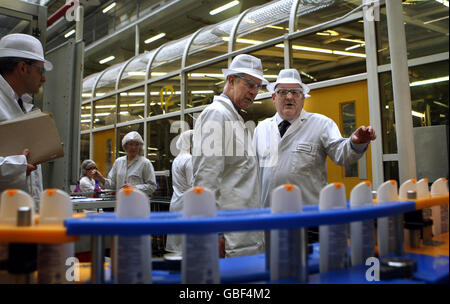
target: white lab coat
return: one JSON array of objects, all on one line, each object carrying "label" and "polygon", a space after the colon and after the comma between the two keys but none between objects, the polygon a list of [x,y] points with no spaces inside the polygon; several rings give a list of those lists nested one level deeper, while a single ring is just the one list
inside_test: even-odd
[{"label": "white lab coat", "polygon": [[153,166],[147,158],[138,155],[132,160],[130,164],[127,164],[127,156],[120,157],[116,159],[103,185],[103,188],[120,190],[123,185],[127,182],[131,184],[148,195],[151,195],[157,188],[155,175]]},{"label": "white lab coat", "polygon": [[[0,193],[7,189],[16,188],[24,191],[31,195],[35,203],[35,212],[38,212],[38,208],[40,199],[40,195],[43,190],[41,166],[39,164],[36,170],[32,171],[30,175],[26,177],[27,161],[25,155],[15,155],[13,156],[4,157],[0,156]],[[17,102],[17,95],[11,87],[0,74],[0,122],[15,118],[24,114]],[[21,97],[26,113],[32,110],[33,106],[30,102],[32,98],[26,94]],[[2,142],[1,145],[7,145],[7,142]]]},{"label": "white lab coat", "polygon": [[[192,157],[190,153],[186,151],[181,151],[179,155],[175,158],[172,164],[172,177],[173,193],[170,204],[169,211],[172,212],[181,212],[183,208],[183,193],[192,188],[193,178],[193,174]],[[182,234],[175,234],[173,235],[167,235],[166,244],[166,251],[182,253]]]},{"label": "white lab coat", "polygon": [[[257,161],[252,144],[252,135],[249,129],[245,127],[243,118],[238,113],[229,99],[221,96],[215,96],[212,104],[208,105],[202,112],[195,124],[194,131],[193,159],[194,177],[194,187],[206,187],[215,193],[217,209],[221,210],[261,208]],[[248,231],[250,232],[224,233],[226,257],[256,254],[264,252],[263,239],[263,233],[259,231]],[[224,129],[234,122],[234,128]],[[213,153],[208,149],[212,147],[216,148]],[[216,127],[212,134],[210,127]]]},{"label": "white lab coat", "polygon": [[93,192],[95,187],[95,180],[90,178],[86,176],[83,176],[80,180],[80,188],[81,192]]},{"label": "white lab coat", "polygon": [[254,139],[260,168],[259,172],[262,192],[262,201],[265,207],[270,207],[271,191],[282,184],[294,184],[298,186],[302,193],[303,204],[318,204],[320,190],[327,185],[326,159],[328,155],[334,163],[342,166],[356,162],[363,154],[369,144],[352,144],[350,138],[342,138],[339,129],[333,120],[320,114],[309,113],[302,109],[300,116],[294,120],[281,139],[276,118],[278,114],[259,123],[255,130]]}]

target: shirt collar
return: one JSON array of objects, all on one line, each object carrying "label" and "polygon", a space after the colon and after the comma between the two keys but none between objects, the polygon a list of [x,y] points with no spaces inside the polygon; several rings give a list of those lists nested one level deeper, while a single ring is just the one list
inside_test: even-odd
[{"label": "shirt collar", "polygon": [[[303,108],[299,116],[291,120],[287,120],[289,121],[291,125],[298,119],[301,118],[299,119],[303,120],[307,118],[307,113]],[[277,125],[278,125],[285,119],[282,119],[278,112],[275,115]]]}]

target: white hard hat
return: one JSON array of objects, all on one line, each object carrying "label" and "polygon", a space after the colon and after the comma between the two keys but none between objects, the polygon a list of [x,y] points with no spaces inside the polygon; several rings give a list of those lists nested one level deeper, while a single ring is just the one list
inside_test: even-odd
[{"label": "white hard hat", "polygon": [[44,62],[44,67],[46,71],[52,70],[53,66],[51,62],[45,60],[44,55],[43,48],[41,42],[36,38],[30,35],[17,33],[4,36],[0,41],[0,58],[9,57],[15,57],[29,59]]},{"label": "white hard hat", "polygon": [[182,151],[189,151],[189,150],[192,146],[193,137],[194,131],[192,130],[189,130],[182,132],[176,143],[177,150],[178,149]]},{"label": "white hard hat", "polygon": [[281,70],[278,76],[276,81],[271,83],[267,85],[267,90],[271,93],[273,94],[277,85],[281,83],[286,84],[298,84],[302,87],[303,91],[305,97],[311,97],[308,93],[310,90],[308,86],[302,82],[300,75],[296,69],[284,69],[282,70]]},{"label": "white hard hat", "polygon": [[221,69],[226,79],[228,75],[236,74],[240,74],[242,73],[250,75],[257,78],[261,80],[263,85],[267,85],[269,82],[264,78],[263,74],[262,63],[260,59],[250,55],[244,54],[240,54],[233,59],[228,69]]},{"label": "white hard hat", "polygon": [[132,132],[127,133],[122,140],[122,146],[125,151],[125,145],[130,141],[136,141],[140,143],[142,145],[144,144],[143,140],[141,136],[138,132],[134,131],[130,131]]}]

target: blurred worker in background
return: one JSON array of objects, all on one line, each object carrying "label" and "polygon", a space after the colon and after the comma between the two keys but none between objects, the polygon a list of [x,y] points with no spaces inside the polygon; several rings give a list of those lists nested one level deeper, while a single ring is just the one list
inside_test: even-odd
[{"label": "blurred worker in background", "polygon": [[[257,161],[252,144],[252,133],[245,125],[242,116],[242,111],[251,105],[263,84],[269,83],[264,79],[261,60],[251,55],[241,54],[232,59],[229,69],[222,69],[226,82],[222,95],[214,97],[213,102],[204,109],[196,121],[194,129],[193,163],[194,173],[194,186],[208,188],[215,193],[217,208],[220,210],[260,208],[260,194]],[[226,257],[249,255],[263,252],[263,233],[258,231],[249,231],[251,232],[224,233]]]},{"label": "blurred worker in background", "polygon": [[254,137],[260,169],[259,173],[262,191],[261,200],[265,207],[270,207],[271,191],[281,184],[295,184],[301,189],[303,204],[318,204],[320,190],[328,184],[326,166],[326,159],[328,155],[335,164],[343,166],[354,163],[363,156],[371,140],[376,138],[375,132],[371,126],[361,126],[354,132],[350,138],[343,138],[335,122],[324,115],[306,112],[303,108],[305,97],[309,97],[309,87],[302,83],[299,73],[296,69],[284,69],[279,72],[276,82],[271,83],[266,87],[272,94],[272,98],[277,112],[274,116],[259,123],[255,130]]},{"label": "blurred worker in background", "polygon": [[93,160],[87,159],[82,162],[81,167],[81,171],[80,188],[81,192],[93,192],[95,188],[95,182],[94,176],[97,170],[97,168],[96,164]]},{"label": "blurred worker in background", "polygon": [[[34,94],[38,93],[40,88],[45,81],[44,71],[51,71],[53,67],[51,63],[45,59],[42,45],[40,41],[34,37],[26,34],[11,34],[3,37],[0,41],[0,122],[15,118],[33,110],[32,98],[29,94]],[[0,193],[6,189],[13,188],[24,190],[32,196],[35,202],[35,208],[37,212],[42,190],[42,174],[40,165],[28,163],[27,156],[31,151],[25,149],[21,155],[16,155],[5,157],[0,156]],[[8,143],[0,143],[4,145]]]},{"label": "blurred worker in background", "polygon": [[[192,146],[193,130],[188,130],[181,134],[176,143],[176,147],[180,152],[173,161],[171,170],[172,174],[173,195],[172,196],[169,209],[170,212],[182,212],[183,206],[183,193],[192,188],[193,178],[193,171],[191,150]],[[173,235],[167,235],[166,245],[165,247],[166,251],[172,252],[178,255],[181,255],[182,249],[182,234],[175,234]]]},{"label": "blurred worker in background", "polygon": [[143,147],[144,143],[142,138],[138,132],[133,131],[126,134],[122,140],[122,146],[127,155],[116,159],[106,179],[103,176],[97,169],[93,175],[93,178],[99,181],[100,184],[103,188],[119,190],[125,187],[131,187],[133,186],[150,196],[157,189],[155,173],[153,166],[149,160],[144,156],[144,151]]}]

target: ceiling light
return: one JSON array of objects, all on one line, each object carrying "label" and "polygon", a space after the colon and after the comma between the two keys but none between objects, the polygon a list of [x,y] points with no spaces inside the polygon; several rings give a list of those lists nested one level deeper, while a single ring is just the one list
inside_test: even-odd
[{"label": "ceiling light", "polygon": [[115,59],[115,56],[110,56],[108,57],[107,57],[99,61],[100,64],[103,64],[107,62],[111,61]]},{"label": "ceiling light", "polygon": [[424,24],[428,24],[439,21],[446,19],[450,18],[448,17],[450,16],[445,16],[443,17],[431,20],[424,22]]},{"label": "ceiling light", "polygon": [[280,26],[268,25],[265,27],[270,28],[284,30],[289,30],[289,28],[285,28]]},{"label": "ceiling light", "polygon": [[114,2],[112,3],[106,7],[101,11],[104,13],[106,13],[110,10],[116,6],[116,2]]},{"label": "ceiling light", "polygon": [[232,1],[222,6],[210,11],[209,14],[211,15],[215,15],[221,13],[221,12],[226,10],[239,4],[239,1],[235,0],[237,1]]},{"label": "ceiling light", "polygon": [[366,46],[363,44],[359,44],[349,47],[345,48],[345,51],[347,51],[361,47]]},{"label": "ceiling light", "polygon": [[151,37],[144,41],[145,44],[148,44],[161,38],[165,36],[167,34],[165,33],[161,33],[156,35],[152,37]]},{"label": "ceiling light", "polygon": [[318,35],[327,36],[337,36],[340,34],[336,31],[332,30],[327,30],[323,32],[319,32],[315,33]]},{"label": "ceiling light", "polygon": [[426,116],[422,113],[417,112],[415,111],[411,111],[411,114],[416,117],[423,118]]},{"label": "ceiling light", "polygon": [[365,44],[365,41],[357,39],[356,39],[340,38],[341,41],[354,42],[354,43]]},{"label": "ceiling light", "polygon": [[130,71],[132,72],[128,72],[127,75],[130,76],[145,76],[145,72],[143,71]]},{"label": "ceiling light", "polygon": [[449,80],[449,76],[445,76],[437,78],[436,78],[420,81],[418,81],[410,83],[410,87],[423,85],[430,84],[439,82],[448,81]]},{"label": "ceiling light", "polygon": [[445,104],[437,101],[434,101],[432,102],[443,107],[448,108],[448,105]]},{"label": "ceiling light", "polygon": [[75,30],[73,29],[71,30],[64,35],[65,38],[67,38],[74,34],[75,32]]}]

